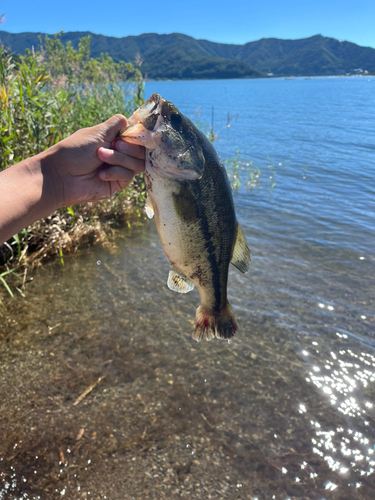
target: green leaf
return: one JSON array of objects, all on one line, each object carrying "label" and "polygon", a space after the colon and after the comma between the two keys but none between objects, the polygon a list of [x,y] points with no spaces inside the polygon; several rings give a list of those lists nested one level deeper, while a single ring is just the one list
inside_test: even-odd
[{"label": "green leaf", "polygon": [[1,278],[11,273],[12,273],[18,269],[19,269],[20,266],[17,267],[12,269],[10,269],[8,270],[3,272],[3,273],[0,274],[0,278]]},{"label": "green leaf", "polygon": [[1,274],[0,277],[0,281],[8,292],[11,297],[14,297],[13,293],[5,280],[2,276]]},{"label": "green leaf", "polygon": [[63,267],[65,265],[64,261],[63,256],[62,248],[60,247],[59,249],[60,263]]}]

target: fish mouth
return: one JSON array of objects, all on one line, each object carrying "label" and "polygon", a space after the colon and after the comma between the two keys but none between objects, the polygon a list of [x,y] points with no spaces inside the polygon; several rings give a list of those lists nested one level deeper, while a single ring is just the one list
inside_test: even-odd
[{"label": "fish mouth", "polygon": [[130,126],[142,121],[154,112],[158,107],[162,98],[158,93],[154,93],[141,107],[137,109],[129,119],[128,123]]},{"label": "fish mouth", "polygon": [[153,135],[154,130],[159,127],[163,119],[162,119],[160,111],[160,105],[163,100],[159,94],[155,93],[139,108],[135,111],[128,121],[128,127],[119,133],[118,138],[127,142],[143,146],[147,149],[154,150],[158,145]]},{"label": "fish mouth", "polygon": [[125,130],[121,131],[118,137],[121,140],[134,144],[138,145],[143,146],[147,149],[152,150],[156,149],[157,144],[153,137],[152,131],[147,130],[147,128],[140,122],[136,123],[136,124],[128,126]]}]

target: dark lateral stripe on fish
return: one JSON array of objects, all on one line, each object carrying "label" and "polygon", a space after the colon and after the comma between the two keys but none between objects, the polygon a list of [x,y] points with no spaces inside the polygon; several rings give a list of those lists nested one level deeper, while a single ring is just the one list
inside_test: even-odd
[{"label": "dark lateral stripe on fish", "polygon": [[[215,312],[219,312],[222,308],[222,298],[220,278],[220,263],[217,262],[215,254],[215,247],[212,240],[213,239],[213,235],[210,231],[207,217],[201,217],[200,222],[201,229],[204,236],[205,242],[205,246],[208,251],[208,260],[210,267],[212,278],[211,282],[214,290],[215,304],[214,308]],[[201,184],[198,182],[194,182],[194,186],[197,191],[197,199],[203,199],[202,197]]]}]

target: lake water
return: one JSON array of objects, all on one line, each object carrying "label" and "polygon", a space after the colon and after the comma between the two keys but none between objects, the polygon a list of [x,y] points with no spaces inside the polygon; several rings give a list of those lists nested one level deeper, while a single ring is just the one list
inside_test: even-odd
[{"label": "lake water", "polygon": [[0,499],[36,498],[154,499],[175,498],[231,500],[248,499],[369,500],[374,498],[375,474],[375,77],[175,82],[147,82],[146,97],[155,90],[208,131],[213,121],[217,150],[226,161],[238,156],[240,184],[234,195],[238,217],[252,250],[252,264],[247,277],[231,269],[227,293],[240,328],[231,344],[216,340],[197,344],[191,337],[198,296],[195,291],[183,297],[170,291],[166,285],[169,266],[160,245],[153,221],[133,230],[122,230],[111,248],[96,247],[66,259],[64,268],[56,261],[35,272],[24,297],[9,302],[0,319]]}]

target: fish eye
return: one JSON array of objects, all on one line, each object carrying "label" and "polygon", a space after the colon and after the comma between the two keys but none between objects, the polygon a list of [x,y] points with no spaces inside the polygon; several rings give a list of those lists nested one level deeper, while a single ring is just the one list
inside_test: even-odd
[{"label": "fish eye", "polygon": [[173,129],[177,131],[178,130],[181,128],[182,120],[181,114],[173,113],[170,118],[170,122]]}]

